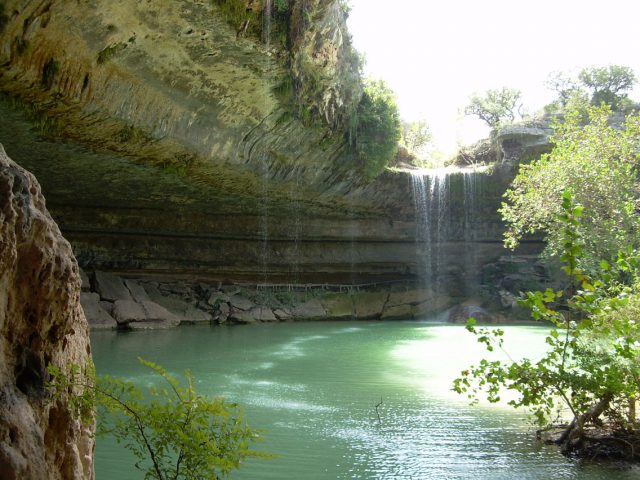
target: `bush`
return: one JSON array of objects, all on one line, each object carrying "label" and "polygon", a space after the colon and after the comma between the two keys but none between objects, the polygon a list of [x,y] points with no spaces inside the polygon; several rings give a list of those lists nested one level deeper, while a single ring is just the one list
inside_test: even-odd
[{"label": "bush", "polygon": [[[505,242],[508,248],[515,248],[524,236],[536,232],[545,232],[547,242],[546,253],[548,257],[557,256],[562,250],[562,224],[557,217],[561,213],[560,192],[570,188],[577,202],[586,207],[586,213],[580,225],[580,233],[585,242],[585,251],[580,261],[583,268],[593,270],[602,258],[611,260],[619,250],[638,245],[638,232],[639,224],[636,209],[639,193],[636,177],[640,145],[640,115],[627,116],[625,126],[619,130],[609,125],[610,108],[606,106],[596,107],[581,107],[566,111],[564,123],[557,123],[552,140],[555,145],[552,152],[529,164],[520,166],[520,171],[505,195],[506,200],[500,210],[507,227]],[[586,111],[589,123],[585,125],[583,116]]]},{"label": "bush", "polygon": [[363,94],[351,123],[348,133],[348,140],[361,164],[365,174],[368,179],[376,178],[395,157],[402,132],[399,113],[394,92],[381,80],[366,80]]},{"label": "bush", "polygon": [[257,434],[243,423],[241,411],[237,404],[230,403],[219,397],[211,399],[196,393],[192,375],[186,371],[184,384],[161,367],[153,363],[140,359],[141,363],[158,375],[162,383],[150,387],[144,391],[131,382],[108,376],[96,377],[93,367],[82,373],[77,366],[72,366],[65,373],[58,367],[49,365],[49,370],[52,380],[49,385],[54,393],[73,391],[72,404],[77,416],[87,423],[91,423],[93,414],[97,408],[98,434],[112,434],[119,443],[123,443],[139,460],[134,467],[144,472],[144,479],[167,480],[219,479],[240,466],[241,461],[250,456],[266,456],[250,450],[249,444],[257,439]]}]

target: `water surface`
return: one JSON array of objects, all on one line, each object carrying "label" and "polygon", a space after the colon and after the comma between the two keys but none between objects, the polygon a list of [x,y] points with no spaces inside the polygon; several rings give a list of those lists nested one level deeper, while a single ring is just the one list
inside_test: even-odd
[{"label": "water surface", "polygon": [[[244,405],[246,418],[251,426],[265,431],[265,440],[258,448],[279,455],[275,460],[251,460],[230,477],[238,480],[365,479],[587,479],[640,479],[640,469],[622,469],[607,465],[580,464],[562,457],[554,447],[538,445],[522,415],[505,406],[482,405],[471,408],[464,399],[450,391],[452,378],[484,352],[462,326],[414,322],[326,322],[220,327],[186,327],[167,331],[122,333],[92,332],[92,347],[98,372],[118,375],[139,382],[151,382],[154,378],[135,359],[140,356],[158,363],[176,374],[191,368],[201,393],[219,394]],[[96,458],[97,480],[138,480],[143,476],[133,468],[130,454],[110,439],[98,439]],[[544,328],[511,325],[506,328],[509,354],[536,356],[543,350]]]}]

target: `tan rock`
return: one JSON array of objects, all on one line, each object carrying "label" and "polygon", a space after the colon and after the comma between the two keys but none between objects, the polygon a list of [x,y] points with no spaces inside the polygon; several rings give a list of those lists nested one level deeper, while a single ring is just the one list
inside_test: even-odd
[{"label": "tan rock", "polygon": [[263,322],[277,322],[278,320],[271,309],[265,306],[258,306],[249,311],[250,315],[258,321]]},{"label": "tan rock", "polygon": [[110,329],[116,329],[118,325],[116,321],[101,305],[100,298],[97,293],[86,292],[82,292],[80,298],[82,308],[91,330]]},{"label": "tan rock", "polygon": [[298,320],[319,320],[326,319],[327,313],[321,303],[319,299],[313,299],[301,304],[294,306],[291,310],[292,317]]},{"label": "tan rock", "polygon": [[53,399],[46,393],[47,365],[51,363],[60,366],[74,364],[83,366],[90,357],[88,327],[80,302],[80,282],[79,268],[70,247],[47,211],[40,187],[35,177],[9,159],[0,145],[0,399],[0,476],[4,479],[37,480],[62,480],[93,479],[93,449],[92,426],[82,424],[72,412],[67,393]]},{"label": "tan rock", "polygon": [[380,318],[384,320],[399,319],[413,319],[413,306],[409,304],[403,304],[390,307],[384,309]]},{"label": "tan rock", "polygon": [[321,299],[322,304],[327,313],[328,318],[344,320],[353,318],[355,316],[354,305],[353,301],[350,295],[345,293],[346,294],[331,294],[326,296]]},{"label": "tan rock", "polygon": [[353,295],[353,300],[355,305],[356,319],[377,319],[381,317],[385,305],[389,296],[389,294],[385,292],[366,292],[364,293],[360,293]]}]

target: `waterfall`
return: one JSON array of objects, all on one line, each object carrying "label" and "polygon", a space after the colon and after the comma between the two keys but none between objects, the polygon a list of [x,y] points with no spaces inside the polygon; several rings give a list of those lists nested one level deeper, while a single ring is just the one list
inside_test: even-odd
[{"label": "waterfall", "polygon": [[416,262],[419,266],[419,274],[423,281],[423,287],[441,294],[446,294],[450,284],[447,280],[453,270],[466,277],[461,271],[467,273],[473,269],[476,262],[476,249],[471,243],[477,239],[476,229],[478,184],[480,175],[475,170],[444,168],[440,169],[416,170],[411,172],[411,186],[415,215],[416,235]]}]

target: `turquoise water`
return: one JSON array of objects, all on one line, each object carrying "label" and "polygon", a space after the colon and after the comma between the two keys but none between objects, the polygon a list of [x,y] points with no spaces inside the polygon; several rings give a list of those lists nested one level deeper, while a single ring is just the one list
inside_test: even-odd
[{"label": "turquoise water", "polygon": [[[122,333],[92,332],[92,348],[98,372],[121,376],[140,382],[151,382],[153,378],[135,359],[140,356],[160,364],[175,374],[190,368],[197,379],[199,392],[223,395],[244,405],[248,424],[265,432],[265,440],[258,448],[279,455],[275,460],[251,460],[230,477],[234,479],[475,479],[640,479],[640,470],[580,463],[563,458],[554,447],[537,445],[531,429],[521,415],[504,406],[482,405],[470,408],[464,399],[450,391],[452,379],[484,351],[462,326],[414,322],[328,322],[272,324],[229,327],[186,327],[167,331]],[[96,447],[96,480],[136,480],[144,477],[134,468],[130,453],[109,438],[100,438]],[[535,356],[543,349],[544,328],[522,326],[506,326],[509,354]],[[382,400],[379,421],[374,407]]]}]

